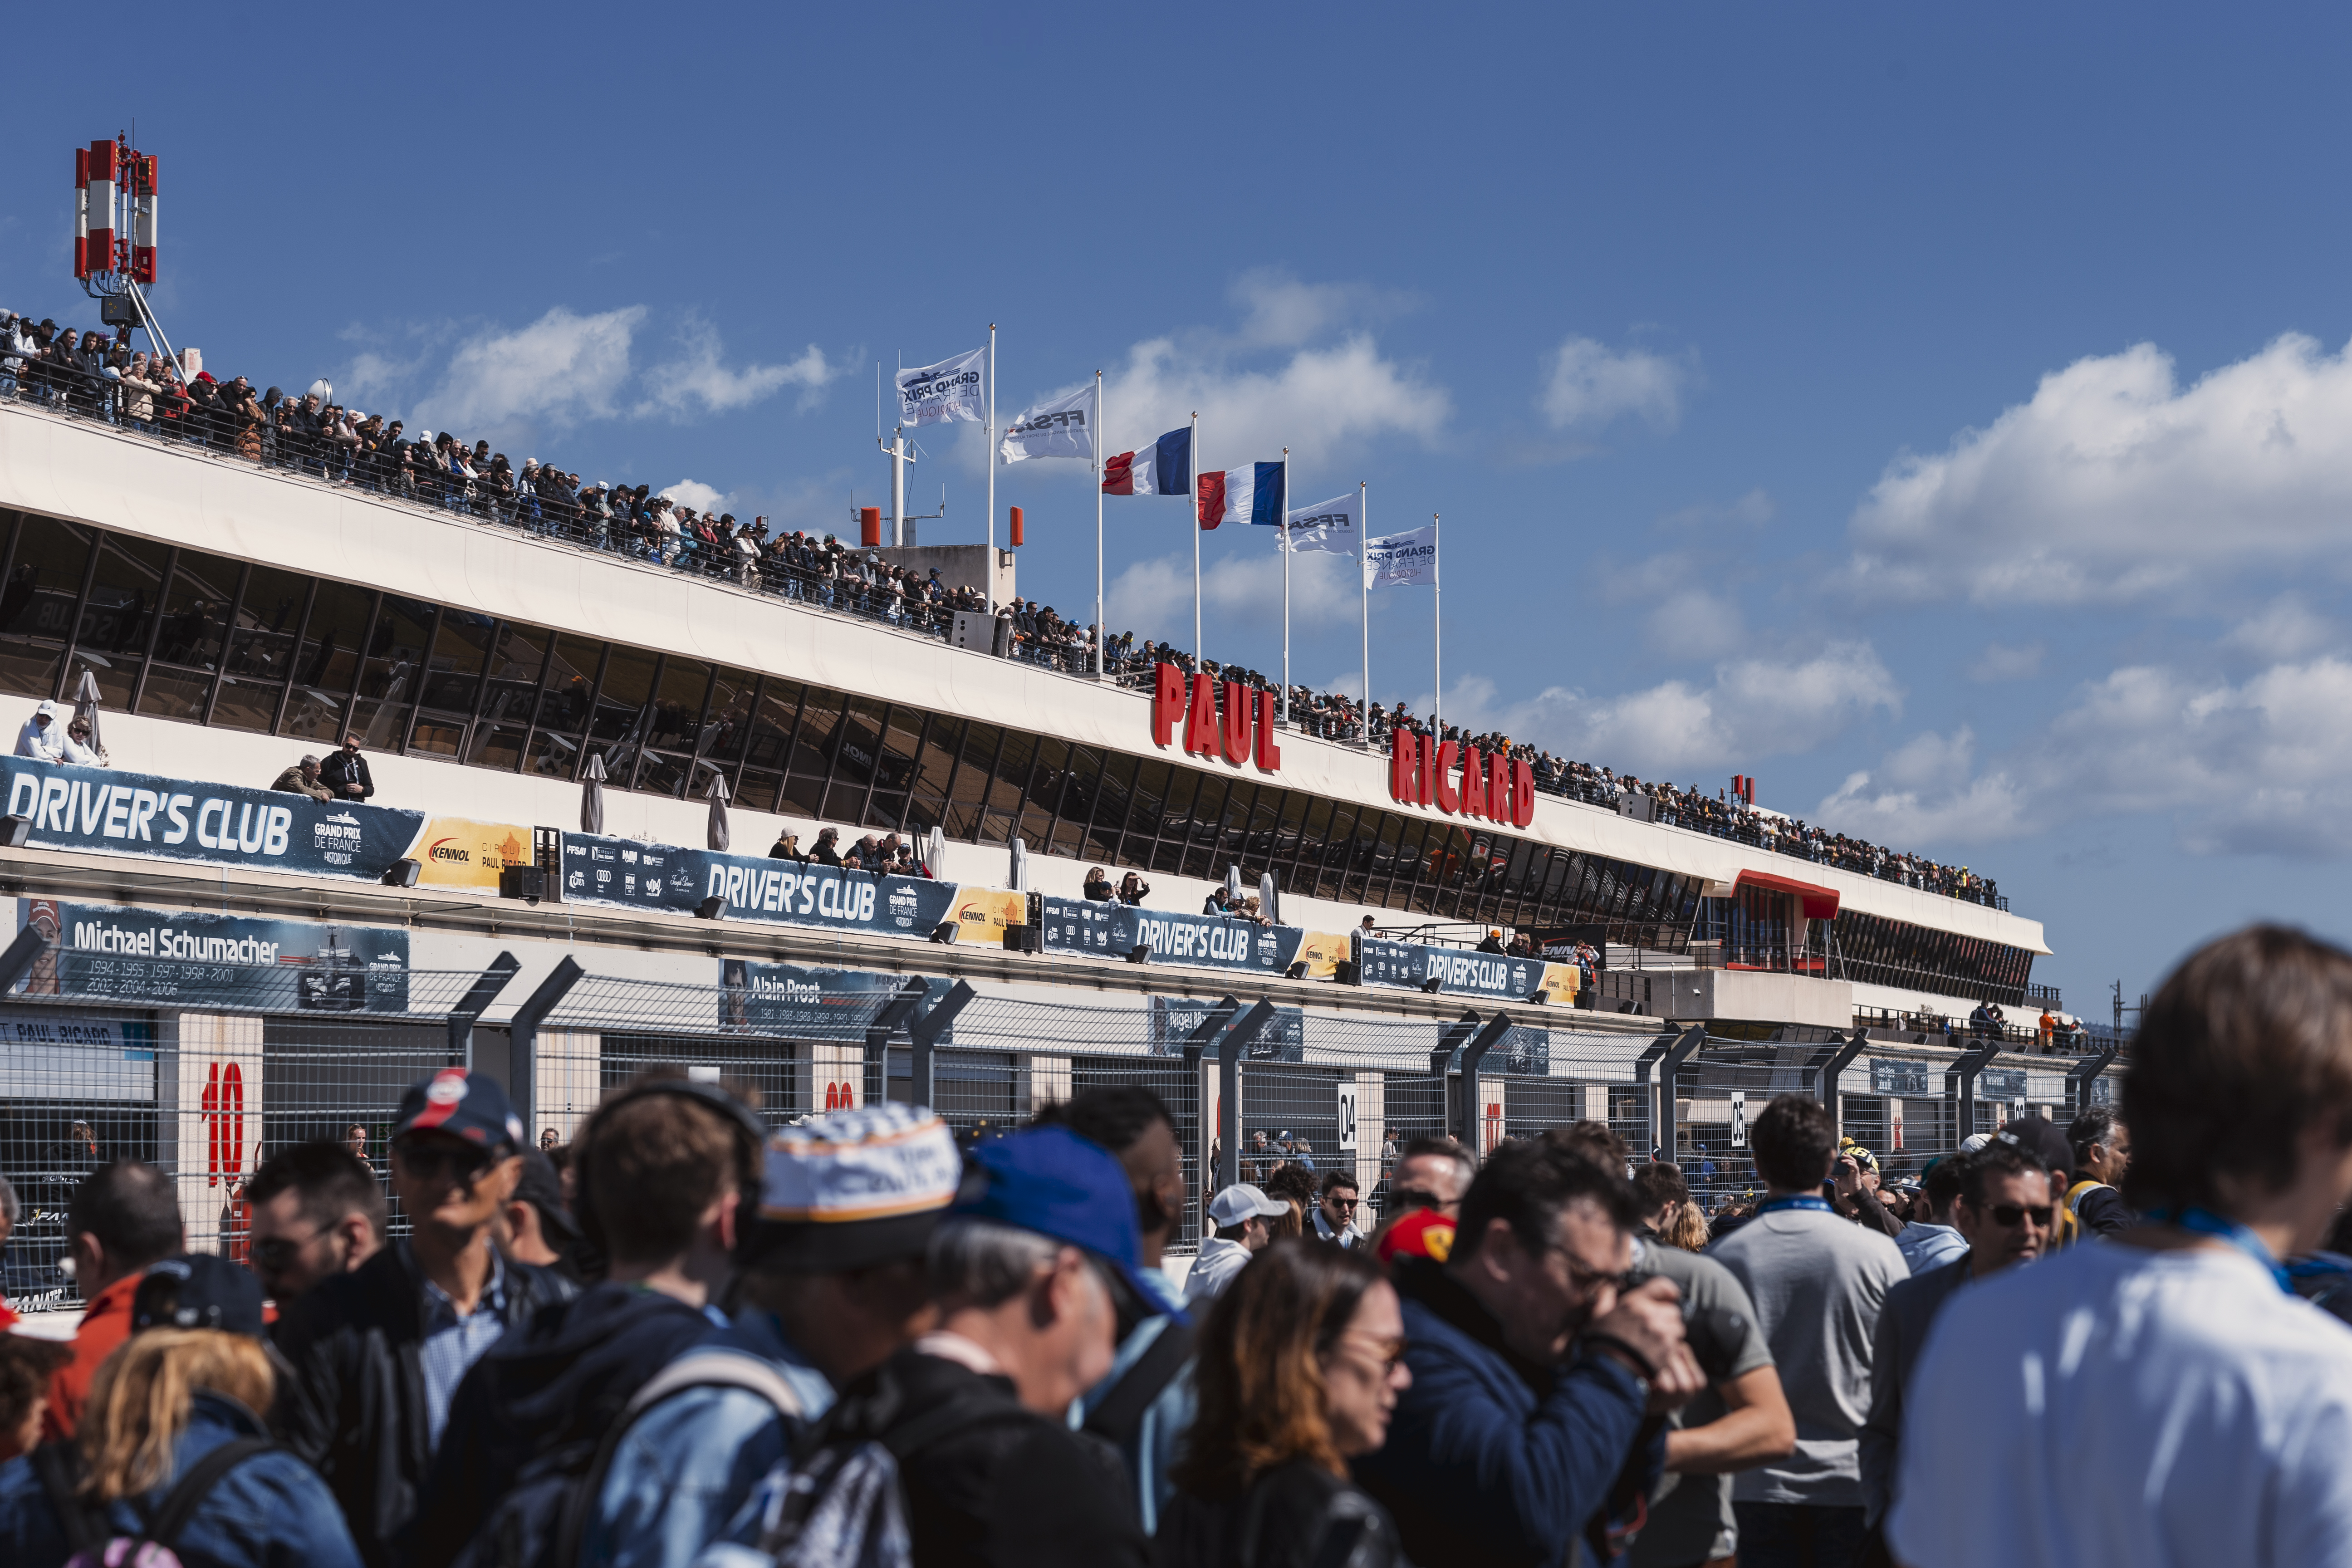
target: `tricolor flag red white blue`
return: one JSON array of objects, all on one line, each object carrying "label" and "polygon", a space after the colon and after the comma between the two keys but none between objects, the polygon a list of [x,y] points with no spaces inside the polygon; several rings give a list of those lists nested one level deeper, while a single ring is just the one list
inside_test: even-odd
[{"label": "tricolor flag red white blue", "polygon": [[1285,505],[1283,462],[1257,462],[1227,471],[1202,475],[1197,483],[1201,529],[1213,530],[1224,521],[1278,527],[1282,522]]},{"label": "tricolor flag red white blue", "polygon": [[1102,492],[1112,495],[1178,495],[1187,493],[1192,486],[1192,430],[1188,426],[1162,436],[1152,446],[1113,456],[1105,462]]}]

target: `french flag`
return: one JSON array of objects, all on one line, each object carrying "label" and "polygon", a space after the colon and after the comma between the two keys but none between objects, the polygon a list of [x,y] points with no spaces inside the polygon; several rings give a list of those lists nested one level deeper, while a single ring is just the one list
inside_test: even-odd
[{"label": "french flag", "polygon": [[1192,487],[1192,431],[1188,426],[1161,436],[1153,446],[1113,456],[1105,464],[1102,492],[1111,495],[1183,495]]},{"label": "french flag", "polygon": [[1201,529],[1211,531],[1225,521],[1268,526],[1281,526],[1286,503],[1283,462],[1258,462],[1219,473],[1205,474],[1198,480],[1198,501]]}]

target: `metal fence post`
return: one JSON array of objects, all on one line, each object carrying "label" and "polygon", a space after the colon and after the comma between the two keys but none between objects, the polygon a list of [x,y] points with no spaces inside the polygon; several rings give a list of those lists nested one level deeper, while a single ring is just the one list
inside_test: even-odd
[{"label": "metal fence post", "polygon": [[1497,1009],[1463,1048],[1460,1071],[1459,1123],[1449,1131],[1466,1148],[1480,1152],[1482,1142],[1478,1135],[1482,1107],[1479,1085],[1480,1066],[1485,1056],[1510,1032],[1514,1023],[1507,1013]]},{"label": "metal fence post", "polygon": [[[1186,1037],[1179,1050],[1186,1082],[1185,1102],[1189,1110],[1186,1127],[1180,1129],[1180,1135],[1199,1161],[1196,1170],[1202,1184],[1214,1182],[1217,1173],[1202,1135],[1202,1065],[1206,1051],[1240,1009],[1238,1000],[1229,993],[1209,1009],[1201,1023]],[[1207,1194],[1197,1194],[1204,1215]]]},{"label": "metal fence post", "polygon": [[1833,1125],[1842,1131],[1839,1079],[1843,1070],[1869,1043],[1866,1030],[1856,1028],[1848,1038],[1832,1040],[1822,1047],[1806,1066],[1816,1079],[1816,1098],[1829,1112]]},{"label": "metal fence post", "polygon": [[1222,1142],[1218,1188],[1234,1184],[1239,1180],[1240,1065],[1242,1058],[1277,1013],[1273,1002],[1262,998],[1234,1021],[1218,1043],[1220,1075],[1219,1137]]},{"label": "metal fence post", "polygon": [[1681,1066],[1706,1042],[1705,1026],[1695,1024],[1682,1031],[1663,1054],[1659,1070],[1657,1135],[1654,1142],[1653,1158],[1671,1163],[1675,1160],[1678,1077]]},{"label": "metal fence post", "polygon": [[1956,1099],[1954,1148],[1974,1133],[1975,1089],[1979,1073],[2007,1046],[2005,1041],[1997,1038],[1964,1054],[1947,1072],[1947,1086]]},{"label": "metal fence post", "polygon": [[[2090,1086],[2119,1055],[2120,1046],[2111,1040],[2096,1056],[2084,1058],[2067,1072],[2067,1101],[2070,1117],[2081,1115],[2091,1107]],[[0,968],[5,968],[5,955],[0,955]],[[6,984],[0,984],[0,992],[6,989]]]},{"label": "metal fence post", "polygon": [[1481,1016],[1474,1009],[1466,1009],[1459,1019],[1445,1027],[1431,1055],[1431,1070],[1439,1087],[1440,1129],[1450,1137],[1461,1116],[1457,1105],[1459,1091],[1453,1075],[1454,1056],[1475,1037],[1482,1022]]},{"label": "metal fence post", "polygon": [[[951,1026],[956,1016],[975,998],[976,993],[968,982],[959,979],[940,1001],[908,1026],[910,1043],[910,1103],[927,1108],[933,1107],[936,1089],[934,1052],[939,1040]],[[887,1099],[887,1065],[884,1090]]]},{"label": "metal fence post", "polygon": [[509,1025],[509,1098],[527,1131],[536,1126],[536,1037],[541,1024],[584,974],[583,967],[567,953],[514,1014]]},{"label": "metal fence post", "polygon": [[1654,1066],[1679,1037],[1681,1031],[1670,1029],[1660,1034],[1637,1057],[1633,1064],[1633,1081],[1642,1109],[1647,1140],[1654,1149],[1658,1146],[1655,1097],[1652,1088],[1651,1076]]},{"label": "metal fence post", "polygon": [[501,952],[477,979],[452,1009],[447,1019],[449,1066],[471,1068],[472,1033],[477,1021],[520,967],[519,960],[509,952]]},{"label": "metal fence post", "polygon": [[928,995],[928,982],[919,976],[908,978],[898,992],[871,1018],[865,1031],[863,1056],[864,1075],[868,1079],[863,1099],[866,1104],[887,1101],[887,1054],[890,1037]]}]

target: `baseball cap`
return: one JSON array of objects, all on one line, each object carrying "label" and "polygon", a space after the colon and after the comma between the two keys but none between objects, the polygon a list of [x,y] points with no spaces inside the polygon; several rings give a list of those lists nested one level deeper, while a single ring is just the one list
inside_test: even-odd
[{"label": "baseball cap", "polygon": [[1289,1214],[1287,1202],[1274,1199],[1254,1184],[1241,1183],[1223,1188],[1212,1199],[1207,1212],[1220,1227],[1241,1224],[1252,1217],[1278,1217]]},{"label": "baseball cap", "polygon": [[2064,1134],[2044,1117],[2037,1114],[2013,1120],[2001,1128],[1998,1135],[2003,1141],[2016,1144],[2037,1157],[2052,1172],[2070,1171],[2073,1163],[2073,1152]]},{"label": "baseball cap", "polygon": [[1852,1156],[1862,1168],[1876,1169],[1875,1158],[1867,1148],[1850,1137],[1843,1137],[1840,1142],[1839,1150],[1841,1153]]},{"label": "baseball cap", "polygon": [[1052,1125],[1026,1130],[980,1144],[971,1154],[963,1189],[946,1217],[983,1219],[1038,1234],[1089,1251],[1115,1272],[1130,1291],[1157,1310],[1168,1310],[1166,1285],[1148,1279],[1139,1264],[1140,1246],[1135,1199],[1126,1171],[1108,1151],[1065,1126]]},{"label": "baseball cap", "polygon": [[565,1240],[578,1239],[583,1232],[566,1206],[558,1173],[545,1153],[535,1147],[521,1150],[522,1163],[513,1199],[530,1203],[539,1211],[542,1231]]},{"label": "baseball cap", "polygon": [[1400,1256],[1423,1257],[1442,1263],[1447,1260],[1456,1235],[1456,1223],[1434,1210],[1420,1209],[1407,1215],[1382,1232],[1376,1253],[1384,1265]]},{"label": "baseball cap", "polygon": [[197,1254],[166,1258],[148,1267],[133,1294],[131,1317],[132,1333],[152,1328],[210,1329],[243,1334],[257,1339],[265,1337],[264,1289],[257,1277],[243,1267],[218,1256]]},{"label": "baseball cap", "polygon": [[486,1148],[520,1149],[525,1142],[523,1126],[512,1110],[501,1083],[488,1075],[449,1067],[411,1086],[402,1098],[392,1136],[395,1140],[412,1131],[441,1131]]},{"label": "baseball cap", "polygon": [[894,1103],[824,1114],[776,1131],[766,1144],[757,1218],[739,1242],[738,1263],[778,1262],[815,1272],[841,1271],[923,1255],[940,1216],[956,1196],[963,1167],[952,1134],[940,1116],[925,1108]]}]

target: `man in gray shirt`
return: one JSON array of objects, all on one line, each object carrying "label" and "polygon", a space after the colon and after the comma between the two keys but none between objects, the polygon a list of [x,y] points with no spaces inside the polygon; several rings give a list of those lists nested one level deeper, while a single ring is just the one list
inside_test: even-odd
[{"label": "man in gray shirt", "polygon": [[1888,1290],[1909,1272],[1893,1240],[1839,1216],[1819,1194],[1837,1150],[1837,1130],[1829,1110],[1809,1097],[1786,1094],[1771,1101],[1751,1129],[1756,1165],[1769,1190],[1754,1218],[1708,1250],[1745,1288],[1761,1324],[1796,1424],[1797,1446],[1790,1458],[1739,1475],[1733,1483],[1742,1568],[1849,1568],[1858,1561],[1865,1537],[1858,1442],[1872,1405],[1872,1353],[1877,1321]]}]

